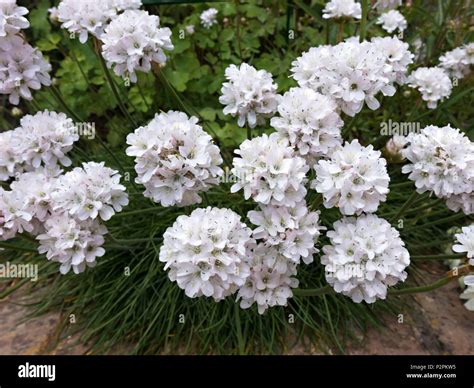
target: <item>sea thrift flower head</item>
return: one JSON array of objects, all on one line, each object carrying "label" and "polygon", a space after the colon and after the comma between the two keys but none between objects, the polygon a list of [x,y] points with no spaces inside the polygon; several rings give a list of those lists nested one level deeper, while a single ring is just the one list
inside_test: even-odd
[{"label": "sea thrift flower head", "polygon": [[278,112],[280,117],[273,117],[270,124],[284,137],[288,138],[291,146],[295,147],[298,154],[306,158],[311,162],[326,156],[334,149],[342,144],[341,129],[343,122],[337,112],[337,105],[332,99],[316,92],[309,88],[293,88],[284,94],[278,106]]},{"label": "sea thrift flower head", "polygon": [[412,72],[408,78],[409,86],[418,90],[421,94],[423,100],[428,102],[427,106],[430,109],[435,109],[438,103],[450,96],[452,88],[452,84],[446,71],[439,67],[421,67]]},{"label": "sea thrift flower head", "polygon": [[[468,55],[468,45],[459,47],[447,52],[439,58],[440,64],[439,66],[445,70],[450,76],[458,79],[462,79],[471,72],[470,66],[474,63],[472,62],[473,55]],[[474,46],[472,43],[471,45],[473,48]]]},{"label": "sea thrift flower head", "polygon": [[214,8],[209,8],[201,13],[200,17],[201,23],[201,25],[207,29],[211,28],[213,25],[217,24],[217,18],[218,10]]},{"label": "sea thrift flower head", "polygon": [[0,41],[0,94],[9,95],[9,102],[14,105],[19,105],[20,97],[28,100],[32,100],[31,90],[39,90],[42,85],[47,86],[51,85],[51,81],[49,73],[51,70],[51,66],[43,57],[41,52],[24,41],[20,36],[14,35],[10,35]]},{"label": "sea thrift flower head", "polygon": [[398,163],[402,162],[404,158],[402,154],[402,151],[405,146],[407,141],[405,137],[400,135],[394,135],[386,144],[383,151],[385,155],[389,162]]},{"label": "sea thrift flower head", "polygon": [[27,8],[16,5],[16,0],[0,0],[0,37],[4,37],[8,35],[12,35],[18,33],[21,29],[25,29],[29,27],[29,22],[24,16],[29,12]]},{"label": "sea thrift flower head", "polygon": [[324,254],[321,258],[321,262],[325,267],[326,279],[336,292],[350,297],[354,302],[359,303],[363,301],[367,303],[373,303],[378,299],[385,299],[387,294],[387,288],[405,280],[407,276],[405,269],[410,263],[409,254],[402,241],[397,230],[391,226],[389,222],[374,215],[370,214],[356,218],[348,217],[334,223],[334,230],[327,232],[327,236],[330,240],[331,244],[323,247]]},{"label": "sea thrift flower head", "polygon": [[164,240],[160,252],[160,261],[165,263],[165,270],[169,270],[169,279],[177,283],[180,288],[184,290],[186,295],[191,298],[202,296],[212,297],[216,301],[221,300],[237,291],[238,287],[243,286],[249,274],[249,266],[247,262],[250,248],[255,243],[251,236],[252,232],[241,220],[240,216],[231,210],[207,207],[194,210],[189,216],[183,215],[178,217],[173,225],[169,227],[163,236]]},{"label": "sea thrift flower head", "polygon": [[323,11],[323,19],[336,18],[348,18],[361,19],[361,4],[352,0],[332,0],[327,2]]},{"label": "sea thrift flower head", "polygon": [[301,87],[308,87],[322,94],[332,97],[343,111],[352,117],[361,110],[365,103],[373,110],[378,109],[380,105],[375,96],[380,92],[387,96],[392,96],[395,92],[394,82],[402,82],[407,67],[412,61],[413,56],[408,50],[408,45],[394,37],[382,40],[380,38],[360,43],[355,39],[350,39],[335,46],[322,46],[314,47],[304,53],[292,63],[292,76]]},{"label": "sea thrift flower head", "polygon": [[99,217],[105,221],[109,220],[116,212],[120,212],[124,206],[128,205],[128,196],[123,185],[120,184],[120,174],[116,171],[104,166],[104,162],[99,163],[93,162],[88,162],[59,177],[56,182],[55,187],[51,195],[52,199],[52,207],[54,211],[63,211],[76,218],[80,221],[91,219],[95,219]]},{"label": "sea thrift flower head", "polygon": [[289,144],[288,139],[280,137],[276,132],[269,136],[265,134],[250,140],[245,140],[236,152],[240,157],[234,158],[231,173],[239,179],[231,188],[231,192],[236,192],[243,189],[245,199],[251,198],[258,203],[266,205],[285,206],[292,207],[305,198],[306,192],[304,185],[307,181],[306,174],[309,168],[304,159],[296,155],[294,150]]},{"label": "sea thrift flower head", "polygon": [[58,6],[57,15],[59,20],[62,24],[62,28],[67,29],[70,34],[79,34],[79,40],[82,44],[86,42],[89,34],[100,39],[107,24],[116,17],[118,12],[130,9],[137,9],[141,6],[141,1],[135,0],[79,0],[62,0]]},{"label": "sea thrift flower head", "polygon": [[466,253],[467,257],[470,259],[469,262],[470,265],[474,265],[474,224],[462,228],[462,233],[455,234],[456,244],[454,244],[452,248],[454,252],[462,253]]},{"label": "sea thrift flower head", "polygon": [[98,221],[89,219],[84,221],[80,221],[66,212],[62,212],[54,214],[47,219],[44,225],[45,231],[36,237],[40,244],[38,250],[40,254],[46,253],[47,259],[61,264],[60,271],[62,274],[66,274],[72,269],[75,274],[81,273],[88,267],[95,267],[97,258],[105,255],[105,250],[102,246],[104,243],[104,235],[107,234],[107,228]]},{"label": "sea thrift flower head", "polygon": [[[298,287],[296,264],[286,259],[273,247],[269,247],[260,242],[252,251],[250,255],[250,274],[247,278],[244,285],[240,287],[237,296],[237,300],[240,300],[240,307],[244,309],[250,308],[253,304],[257,304],[258,313],[263,314],[268,308],[276,306],[286,306],[289,299],[293,296],[292,289]],[[286,262],[287,271],[281,271],[275,270],[275,263]]]},{"label": "sea thrift flower head", "polygon": [[330,159],[318,161],[314,168],[316,172],[316,179],[311,182],[311,187],[323,195],[325,208],[338,207],[342,214],[347,215],[361,214],[363,212],[375,212],[381,202],[385,201],[389,191],[388,187],[390,179],[387,171],[385,159],[381,157],[381,152],[374,150],[372,144],[365,147],[359,144],[358,140],[353,140],[331,154]]},{"label": "sea thrift flower head", "polygon": [[150,72],[153,62],[163,66],[167,60],[164,50],[171,51],[174,47],[171,41],[171,31],[168,27],[160,28],[159,17],[155,15],[150,15],[147,11],[137,10],[127,10],[116,18],[105,28],[105,32],[101,37],[103,42],[102,51],[103,57],[107,62],[109,67],[113,67],[116,74],[124,78],[130,78],[131,82],[137,82],[136,71],[146,72]]},{"label": "sea thrift flower head", "polygon": [[52,212],[51,205],[51,194],[54,189],[56,183],[56,179],[63,171],[57,166],[48,168],[41,167],[30,172],[26,172],[20,175],[17,180],[12,182],[10,187],[15,196],[22,198],[23,202],[28,210],[28,213],[32,215],[36,227],[46,221]]},{"label": "sea thrift flower head", "polygon": [[253,237],[262,242],[265,246],[276,248],[281,257],[282,261],[278,263],[271,263],[279,272],[286,272],[288,262],[292,262],[298,264],[302,261],[306,264],[313,262],[313,254],[318,252],[315,246],[320,235],[320,230],[325,229],[319,225],[319,212],[310,212],[307,207],[305,201],[300,201],[295,207],[277,206],[261,206],[259,210],[253,210],[248,213],[248,218],[252,224],[257,226],[253,231]]},{"label": "sea thrift flower head", "polygon": [[386,61],[385,60],[386,68],[385,75],[389,78],[391,82],[395,82],[401,85],[405,83],[407,78],[407,73],[409,65],[413,63],[414,55],[410,52],[408,43],[404,42],[397,37],[374,37],[371,41],[378,51],[382,53],[385,57]]},{"label": "sea thrift flower head", "polygon": [[401,32],[407,28],[407,22],[403,15],[399,11],[395,10],[391,10],[382,14],[377,20],[377,24],[381,25],[383,29],[389,33],[391,33],[397,30]]},{"label": "sea thrift flower head", "polygon": [[454,195],[469,194],[474,192],[474,144],[458,129],[449,126],[439,127],[430,125],[424,128],[419,134],[411,133],[406,138],[409,145],[401,152],[410,163],[402,167],[402,172],[409,174],[408,178],[414,182],[418,192],[422,193],[427,191],[432,192],[439,198],[449,198]]},{"label": "sea thrift flower head", "polygon": [[219,148],[213,144],[212,138],[197,124],[198,120],[195,116],[190,118],[183,112],[168,111],[170,112],[157,114],[153,120],[147,125],[139,128],[132,134],[128,135],[127,142],[130,146],[126,151],[127,155],[135,157],[135,169],[138,175],[136,182],[144,185],[146,189],[144,195],[163,206],[185,206],[202,202],[199,192],[205,192],[212,186],[218,184],[219,178],[224,171],[219,167],[222,163]]},{"label": "sea thrift flower head", "polygon": [[63,113],[58,113],[45,110],[32,115],[26,115],[20,121],[20,126],[13,131],[11,138],[11,147],[16,157],[17,162],[30,169],[42,166],[53,167],[59,164],[66,166],[71,166],[71,160],[65,155],[72,149],[74,142],[79,141],[79,135],[70,130],[74,127],[74,122]]},{"label": "sea thrift flower head", "polygon": [[225,71],[225,75],[228,81],[223,84],[221,91],[222,95],[219,99],[220,103],[225,105],[224,114],[229,114],[233,117],[238,116],[238,124],[241,128],[247,123],[250,128],[254,128],[258,124],[263,124],[266,118],[271,117],[276,110],[278,105],[277,84],[273,82],[272,75],[268,72],[264,70],[258,70],[246,63],[243,63],[238,67],[232,64]]}]

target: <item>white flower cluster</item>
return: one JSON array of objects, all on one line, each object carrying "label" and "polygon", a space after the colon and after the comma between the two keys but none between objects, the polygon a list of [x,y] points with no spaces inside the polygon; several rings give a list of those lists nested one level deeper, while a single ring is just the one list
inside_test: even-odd
[{"label": "white flower cluster", "polygon": [[74,126],[73,121],[63,113],[50,112],[47,110],[31,115],[26,115],[20,121],[20,126],[14,130],[0,133],[0,181],[4,181],[24,171],[30,171],[44,165],[49,168],[59,165],[68,166],[72,163],[66,155],[72,148],[74,142],[78,140],[79,136],[71,130]]},{"label": "white flower cluster", "polygon": [[420,67],[411,73],[408,79],[409,86],[418,90],[421,94],[423,100],[428,102],[426,106],[430,109],[436,109],[438,102],[439,102],[450,96],[452,88],[451,80],[445,70],[439,67]]},{"label": "white flower cluster", "polygon": [[172,50],[174,47],[171,41],[171,31],[168,27],[160,28],[159,16],[151,15],[146,11],[138,10],[127,10],[112,21],[105,29],[105,31],[101,38],[103,42],[102,51],[102,55],[107,62],[109,67],[113,67],[116,74],[124,78],[130,78],[131,82],[137,82],[136,71],[149,72],[153,62],[161,65],[165,64],[167,59],[164,50]]},{"label": "white flower cluster", "polygon": [[377,0],[376,5],[375,3],[375,8],[380,11],[385,11],[393,9],[396,9],[397,7],[402,5],[402,0]]},{"label": "white flower cluster", "polygon": [[96,264],[96,258],[101,257],[105,254],[105,250],[102,246],[104,243],[104,235],[108,232],[106,227],[97,220],[89,219],[85,221],[80,221],[64,212],[65,213],[55,213],[48,218],[44,225],[45,233],[39,234],[36,238],[41,242],[38,251],[41,254],[46,253],[46,259],[60,263],[60,272],[65,275],[72,269],[74,273],[78,274],[84,271],[88,267],[94,267]]},{"label": "white flower cluster", "polygon": [[124,186],[120,185],[120,174],[101,163],[89,162],[64,174],[60,168],[60,164],[68,166],[72,163],[66,155],[71,149],[78,136],[71,131],[73,123],[64,114],[46,111],[23,117],[19,128],[0,134],[0,179],[5,180],[15,177],[8,191],[0,187],[0,240],[7,240],[15,237],[17,233],[28,232],[40,241],[39,252],[46,253],[48,259],[61,263],[60,271],[64,274],[72,268],[75,273],[82,272],[88,266],[94,266],[96,257],[102,256],[105,252],[102,246],[107,229],[101,223],[99,217],[103,220],[108,220],[116,212],[121,211],[123,206],[128,205],[128,197]]},{"label": "white flower cluster", "polygon": [[123,206],[128,205],[128,196],[123,185],[120,184],[120,174],[115,170],[104,166],[104,162],[99,163],[93,162],[83,163],[83,167],[77,167],[58,178],[54,190],[51,194],[53,201],[53,211],[61,210],[66,211],[71,215],[82,221],[99,217],[105,221],[109,220],[116,212],[120,212]]},{"label": "white flower cluster", "polygon": [[469,259],[469,264],[474,266],[474,224],[462,228],[462,233],[455,234],[456,244],[454,244],[452,248],[454,252],[462,253],[466,253],[466,255]]},{"label": "white flower cluster", "polygon": [[403,156],[409,160],[410,164],[404,165],[401,172],[411,174],[407,177],[414,182],[418,192],[422,193],[428,191],[433,192],[437,197],[447,199],[449,208],[456,211],[462,209],[467,214],[474,214],[474,143],[458,129],[447,126],[443,127],[431,126],[425,127],[419,134],[411,133],[406,138],[408,145],[402,152]]},{"label": "white flower cluster", "polygon": [[51,70],[51,66],[43,57],[41,52],[24,41],[22,37],[18,35],[9,35],[0,40],[0,94],[4,94],[9,95],[9,102],[14,105],[18,105],[21,97],[27,100],[32,100],[31,90],[39,90],[42,85],[48,86],[52,84],[49,73]]},{"label": "white flower cluster", "polygon": [[413,55],[409,50],[408,45],[395,37],[377,38],[360,43],[355,39],[351,39],[334,46],[322,46],[314,47],[304,53],[292,63],[292,76],[301,87],[309,87],[318,92],[334,98],[339,107],[348,115],[353,116],[361,110],[365,102],[372,110],[378,109],[380,105],[375,96],[380,92],[386,96],[392,96],[396,90],[393,83],[403,83],[408,65],[412,63]]},{"label": "white flower cluster", "polygon": [[353,140],[331,154],[330,159],[318,161],[314,168],[316,172],[316,179],[311,182],[311,187],[323,195],[325,208],[338,207],[342,214],[347,215],[361,214],[363,212],[375,212],[381,202],[386,200],[390,178],[387,172],[385,159],[381,157],[381,152],[374,150],[372,144],[365,147],[359,144],[358,140]]},{"label": "white flower cluster", "polygon": [[217,18],[218,10],[214,8],[209,8],[201,13],[200,17],[201,23],[202,26],[208,29],[212,27],[213,25],[217,24]]},{"label": "white flower cluster", "polygon": [[309,265],[313,260],[313,254],[319,251],[315,247],[322,228],[319,224],[319,212],[309,212],[305,202],[301,201],[295,207],[261,206],[261,210],[248,212],[248,217],[251,223],[257,226],[253,233],[253,237],[259,242],[252,253],[250,263],[250,275],[244,286],[240,288],[237,299],[241,299],[240,307],[247,308],[256,302],[260,315],[268,308],[275,306],[287,306],[287,300],[293,296],[291,289],[298,286],[297,276],[297,267],[301,261]]},{"label": "white flower cluster", "polygon": [[272,116],[276,110],[278,105],[277,84],[273,82],[272,75],[268,72],[264,70],[258,70],[246,63],[242,63],[239,68],[233,64],[225,69],[225,75],[228,81],[223,84],[221,91],[222,95],[219,99],[220,103],[225,105],[224,114],[229,114],[233,117],[238,116],[238,125],[242,128],[247,121],[250,128],[254,128],[258,124],[263,124],[266,118]]},{"label": "white flower cluster", "polygon": [[390,223],[370,213],[357,218],[351,217],[343,219],[334,223],[334,230],[327,233],[331,244],[323,247],[324,254],[321,258],[321,262],[325,267],[326,279],[336,292],[350,297],[354,302],[359,303],[363,301],[367,303],[373,303],[378,299],[385,299],[387,294],[387,288],[405,280],[407,276],[405,269],[410,263],[409,253],[395,228],[391,227]]},{"label": "white flower cluster", "polygon": [[397,30],[401,32],[407,28],[407,22],[405,18],[399,11],[395,10],[391,10],[387,12],[382,14],[381,14],[377,20],[377,24],[381,25],[383,29],[389,33],[391,33]]},{"label": "white flower cluster", "polygon": [[362,11],[361,8],[361,4],[352,0],[331,0],[326,3],[325,7],[323,10],[323,19],[336,18],[350,18],[361,19],[361,15]]},{"label": "white flower cluster", "polygon": [[120,175],[115,171],[105,167],[103,163],[88,162],[83,164],[83,168],[77,168],[63,175],[57,166],[50,168],[41,167],[33,171],[21,174],[17,181],[12,182],[10,191],[0,190],[0,239],[5,240],[13,238],[18,233],[27,232],[35,236],[40,243],[38,253],[46,253],[49,260],[61,263],[60,272],[65,274],[72,268],[75,273],[83,272],[85,268],[94,266],[96,257],[100,257],[106,252],[102,247],[107,229],[99,220],[98,215],[104,220],[108,220],[117,211],[121,211],[123,206],[128,204],[128,197],[123,186],[119,184]]},{"label": "white flower cluster", "polygon": [[59,3],[56,14],[59,20],[62,24],[62,28],[67,29],[71,35],[79,34],[79,40],[82,44],[86,42],[89,34],[98,38],[102,35],[107,24],[116,17],[119,12],[130,9],[138,9],[141,5],[141,0],[79,0],[63,0]]},{"label": "white flower cluster", "polygon": [[175,281],[188,297],[192,298],[202,296],[212,297],[218,301],[236,292],[239,287],[243,286],[249,274],[249,266],[246,261],[251,248],[255,242],[251,236],[252,232],[241,220],[240,216],[231,210],[207,207],[196,209],[188,216],[179,216],[175,222],[164,234],[164,240],[160,251],[159,260],[165,263],[165,270],[169,270],[169,277],[171,281]]},{"label": "white flower cluster", "polygon": [[23,16],[29,13],[27,8],[16,5],[16,0],[0,0],[0,37],[5,37],[9,35],[16,34],[22,29],[25,29],[29,27],[29,21]]},{"label": "white flower cluster", "polygon": [[284,94],[278,106],[278,112],[280,116],[271,118],[271,126],[275,128],[280,134],[288,139],[291,146],[295,147],[299,155],[305,157],[309,163],[314,163],[315,160],[326,156],[334,149],[342,144],[341,129],[343,122],[337,112],[337,107],[335,102],[329,97],[318,93],[309,88],[293,88]]},{"label": "white flower cluster", "polygon": [[447,71],[450,76],[458,79],[462,79],[471,72],[471,66],[474,65],[474,43],[470,43],[454,49],[446,53],[439,58],[440,63],[440,67]]},{"label": "white flower cluster", "polygon": [[212,185],[216,185],[223,171],[219,166],[222,162],[219,149],[213,142],[211,137],[197,123],[197,118],[193,117],[189,118],[186,114],[181,112],[169,111],[170,112],[157,114],[153,120],[147,125],[139,128],[132,134],[128,135],[127,142],[130,146],[126,151],[127,155],[135,157],[135,169],[138,175],[136,182],[144,185],[146,189],[144,195],[159,203],[163,206],[185,206],[202,202],[198,192],[207,191]]},{"label": "white flower cluster", "polygon": [[251,197],[255,201],[263,205],[285,206],[292,207],[304,199],[306,192],[305,184],[307,180],[306,175],[309,169],[308,165],[304,159],[296,155],[294,150],[289,144],[288,139],[281,137],[278,133],[274,133],[269,136],[265,134],[250,140],[245,140],[235,152],[240,156],[233,159],[233,165],[232,174],[238,178],[236,183],[230,188],[233,193],[243,189],[245,200]]}]

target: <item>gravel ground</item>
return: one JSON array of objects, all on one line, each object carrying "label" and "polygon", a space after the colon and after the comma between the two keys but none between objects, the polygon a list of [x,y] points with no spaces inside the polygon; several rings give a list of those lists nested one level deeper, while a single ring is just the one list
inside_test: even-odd
[{"label": "gravel ground", "polygon": [[[398,314],[403,314],[403,323],[399,323],[399,315],[384,317],[386,325],[382,330],[371,329],[365,337],[361,335],[360,340],[351,344],[346,350],[347,354],[362,354],[389,355],[400,354],[407,355],[422,354],[474,354],[474,312],[467,311],[460,300],[457,282],[453,282],[444,287],[429,293],[416,295],[412,304]],[[70,355],[87,353],[88,347],[83,344],[78,344],[74,336],[59,338],[59,323],[63,321],[58,313],[48,315],[31,320],[22,322],[29,308],[19,304],[23,295],[16,293],[0,303],[0,354],[30,355],[41,354],[65,354]],[[301,344],[290,350],[288,354],[322,354],[321,350],[304,348]],[[440,276],[444,270],[439,264],[429,264],[428,268],[433,279]],[[127,354],[128,346],[113,351],[114,354]],[[326,352],[335,353],[331,348]]]}]

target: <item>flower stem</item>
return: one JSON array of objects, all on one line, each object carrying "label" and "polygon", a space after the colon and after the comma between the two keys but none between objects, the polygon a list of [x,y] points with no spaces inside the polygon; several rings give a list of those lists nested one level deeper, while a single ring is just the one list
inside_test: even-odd
[{"label": "flower stem", "polygon": [[118,103],[119,107],[123,114],[130,123],[134,129],[137,128],[137,125],[130,114],[126,108],[118,90],[111,74],[104,59],[99,50],[99,41],[94,37],[95,48],[94,52],[95,52],[99,60],[104,73],[106,77],[108,83]]},{"label": "flower stem", "polygon": [[413,202],[416,198],[418,194],[416,191],[413,191],[412,193],[398,212],[395,216],[391,218],[390,222],[391,224],[400,219],[400,218]]},{"label": "flower stem", "polygon": [[6,243],[4,243],[0,242],[0,248],[6,249],[9,250],[27,252],[31,252],[38,253],[38,251],[36,249],[32,248],[22,247]]},{"label": "flower stem", "polygon": [[360,42],[364,41],[366,37],[366,28],[368,9],[368,0],[361,0],[362,12],[360,26]]},{"label": "flower stem", "polygon": [[437,260],[456,259],[465,258],[467,254],[463,253],[459,253],[457,254],[450,254],[430,255],[412,255],[410,258],[413,260]]},{"label": "flower stem", "polygon": [[467,266],[460,268],[456,268],[452,270],[447,272],[445,277],[442,278],[431,284],[420,286],[395,290],[390,290],[387,292],[391,295],[403,295],[420,293],[432,291],[438,288],[442,287],[452,281],[457,279],[462,276],[466,275],[472,271],[472,267]]},{"label": "flower stem", "polygon": [[55,98],[59,103],[68,115],[72,118],[77,122],[83,122],[83,120],[73,111],[69,107],[64,100],[60,92],[56,87],[55,85],[51,85],[49,89],[52,93]]},{"label": "flower stem", "polygon": [[293,294],[296,296],[302,296],[306,297],[311,296],[319,296],[327,294],[332,292],[333,290],[331,286],[329,285],[325,285],[325,286],[315,289],[297,289],[293,290]]}]

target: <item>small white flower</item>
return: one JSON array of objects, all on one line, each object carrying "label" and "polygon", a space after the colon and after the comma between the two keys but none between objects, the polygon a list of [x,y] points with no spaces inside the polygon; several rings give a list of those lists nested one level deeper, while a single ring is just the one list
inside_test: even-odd
[{"label": "small white flower", "polygon": [[145,186],[146,190],[144,195],[165,206],[185,206],[202,202],[199,192],[204,192],[217,183],[224,171],[219,167],[222,163],[219,148],[213,144],[212,138],[197,124],[198,120],[195,116],[190,118],[183,112],[168,111],[170,112],[157,114],[153,120],[147,125],[139,128],[132,134],[128,135],[127,142],[130,146],[126,151],[127,155],[135,157],[135,169],[138,175],[136,182]]},{"label": "small white flower", "polygon": [[238,178],[237,182],[231,187],[231,192],[236,192],[243,189],[245,199],[251,198],[260,204],[292,207],[305,198],[306,192],[304,185],[307,181],[306,174],[309,168],[304,159],[296,155],[293,149],[289,144],[288,139],[280,137],[276,132],[269,136],[265,135],[244,141],[235,153],[241,156],[233,159],[232,174]]},{"label": "small white flower", "polygon": [[218,10],[214,8],[209,8],[201,13],[200,18],[202,26],[208,29],[212,27],[213,25],[217,24],[217,18]]},{"label": "small white flower", "polygon": [[191,35],[193,35],[195,31],[195,26],[193,25],[189,25],[185,26],[185,28],[186,34]]},{"label": "small white flower", "polygon": [[[474,144],[459,130],[448,125],[444,127],[430,126],[425,127],[419,134],[411,133],[406,138],[408,145],[402,152],[403,156],[411,163],[402,167],[402,172],[411,174],[407,177],[414,182],[418,192],[422,193],[428,191],[433,192],[437,197],[448,199],[459,195],[466,194],[471,195],[474,191]],[[456,207],[457,200],[453,199],[450,206]]]},{"label": "small white flower", "polygon": [[361,4],[352,0],[332,0],[327,2],[323,11],[323,19],[336,18],[350,18],[361,19]]},{"label": "small white flower", "polygon": [[361,214],[363,212],[376,212],[381,201],[385,201],[389,190],[388,186],[390,179],[387,171],[385,159],[381,157],[380,151],[375,151],[372,145],[362,147],[356,139],[332,153],[329,160],[321,160],[314,166],[316,173],[316,178],[310,186],[323,195],[325,208],[330,208],[337,206],[343,215]]},{"label": "small white flower", "polygon": [[165,262],[165,270],[169,270],[169,279],[177,283],[180,288],[184,290],[186,295],[191,298],[202,296],[213,297],[215,301],[221,300],[237,291],[238,287],[243,286],[249,275],[248,255],[250,249],[254,242],[251,236],[251,231],[241,220],[239,215],[228,209],[221,209],[208,207],[196,209],[188,216],[183,215],[178,217],[174,224],[168,228],[164,235],[164,241],[160,251],[160,261]]},{"label": "small white flower", "polygon": [[278,106],[278,112],[280,116],[271,118],[271,124],[282,136],[287,137],[291,145],[295,147],[298,153],[312,162],[331,153],[333,149],[342,144],[341,129],[343,122],[336,110],[337,108],[336,103],[330,98],[320,94],[308,88],[293,88],[284,94]]},{"label": "small white flower", "polygon": [[452,84],[445,70],[439,67],[420,67],[411,73],[408,79],[409,86],[413,88],[418,89],[422,96],[423,100],[428,102],[427,106],[430,109],[435,109],[438,103],[450,96],[452,88]]},{"label": "small white flower", "polygon": [[470,265],[474,265],[474,224],[462,228],[462,233],[455,234],[456,244],[454,244],[452,248],[454,252],[462,253],[466,253],[467,257],[470,259],[469,262]]},{"label": "small white flower", "polygon": [[321,258],[321,262],[325,267],[326,279],[336,292],[350,297],[354,302],[359,303],[363,301],[367,303],[373,303],[378,299],[385,299],[387,294],[387,288],[405,280],[407,276],[405,269],[410,263],[409,253],[399,235],[398,231],[385,220],[370,214],[355,218],[351,217],[343,219],[334,223],[334,230],[326,233],[332,243],[323,247],[324,254]]},{"label": "small white flower", "polygon": [[127,10],[116,18],[105,28],[105,32],[101,37],[103,42],[102,51],[103,57],[107,62],[109,67],[113,67],[116,74],[124,78],[129,77],[132,82],[137,82],[136,71],[146,72],[150,72],[153,62],[162,65],[166,63],[167,59],[164,50],[171,51],[174,47],[171,41],[171,31],[168,27],[160,28],[159,16],[151,15],[146,11],[136,10]]},{"label": "small white flower", "polygon": [[221,91],[222,95],[219,99],[220,103],[225,105],[224,114],[229,114],[233,117],[238,116],[238,125],[242,128],[247,121],[250,128],[254,128],[258,124],[263,124],[266,117],[271,117],[276,110],[278,105],[277,84],[273,82],[272,75],[268,72],[264,70],[258,70],[246,63],[242,63],[239,68],[233,64],[225,69],[225,75],[228,81],[223,84]]},{"label": "small white flower", "polygon": [[395,32],[393,31],[397,30],[401,32],[407,28],[407,22],[403,15],[399,11],[395,10],[391,10],[387,12],[382,14],[377,20],[377,24],[381,24],[383,29],[390,33]]},{"label": "small white flower", "polygon": [[27,8],[16,5],[16,0],[0,0],[0,37],[4,37],[18,33],[21,29],[25,29],[29,27],[29,22],[24,16],[29,12]]}]

